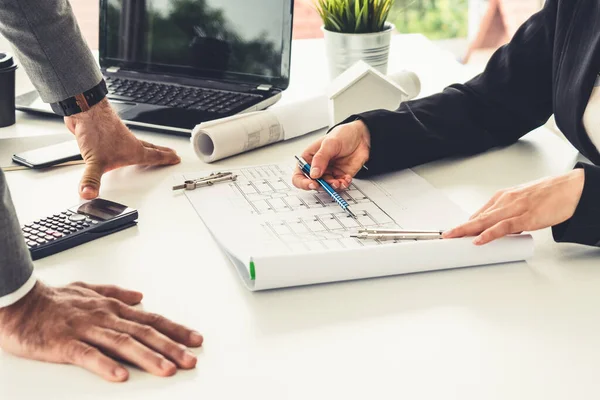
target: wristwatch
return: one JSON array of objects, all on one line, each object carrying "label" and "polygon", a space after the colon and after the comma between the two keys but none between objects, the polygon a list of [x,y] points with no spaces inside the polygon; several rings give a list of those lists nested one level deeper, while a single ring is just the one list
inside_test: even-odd
[{"label": "wristwatch", "polygon": [[60,116],[70,116],[82,112],[88,111],[93,106],[98,103],[106,97],[108,90],[104,78],[98,85],[87,91],[69,98],[60,102],[52,103],[50,105],[53,111]]}]

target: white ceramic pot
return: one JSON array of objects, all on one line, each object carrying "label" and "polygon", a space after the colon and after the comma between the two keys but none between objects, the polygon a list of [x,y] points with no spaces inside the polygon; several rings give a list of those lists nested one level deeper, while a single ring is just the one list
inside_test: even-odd
[{"label": "white ceramic pot", "polygon": [[333,79],[343,72],[359,60],[362,60],[378,70],[385,75],[387,73],[391,36],[395,26],[387,21],[383,32],[354,34],[330,32],[323,27],[327,57],[329,66],[330,78]]}]

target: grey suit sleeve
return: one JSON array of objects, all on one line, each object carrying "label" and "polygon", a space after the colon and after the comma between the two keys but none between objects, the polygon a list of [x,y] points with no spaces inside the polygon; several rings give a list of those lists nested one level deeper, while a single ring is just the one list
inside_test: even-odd
[{"label": "grey suit sleeve", "polygon": [[0,0],[0,32],[11,42],[20,61],[44,101],[50,103],[63,100],[93,88],[101,81],[102,77],[98,67],[86,43],[81,34],[68,0]]},{"label": "grey suit sleeve", "polygon": [[23,238],[3,172],[0,169],[0,282],[0,307],[6,306],[15,302],[25,295],[32,288],[35,283],[33,276],[33,264],[31,260],[30,255]]}]

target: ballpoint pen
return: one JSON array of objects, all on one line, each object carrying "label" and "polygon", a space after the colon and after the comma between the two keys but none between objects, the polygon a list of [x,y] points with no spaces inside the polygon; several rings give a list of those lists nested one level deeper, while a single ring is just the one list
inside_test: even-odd
[{"label": "ballpoint pen", "polygon": [[310,179],[314,180],[322,187],[347,214],[353,218],[357,218],[355,214],[351,210],[349,205],[326,181],[321,178],[317,179],[312,179],[310,176],[310,172],[311,166],[301,157],[295,156],[298,162],[299,167],[306,177]]}]

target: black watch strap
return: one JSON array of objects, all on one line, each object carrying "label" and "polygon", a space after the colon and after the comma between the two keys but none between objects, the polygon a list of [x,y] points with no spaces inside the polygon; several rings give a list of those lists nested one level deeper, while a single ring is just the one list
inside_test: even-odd
[{"label": "black watch strap", "polygon": [[99,84],[87,91],[62,101],[50,104],[53,111],[60,116],[69,116],[86,111],[106,97],[108,90],[105,81],[101,80]]}]

